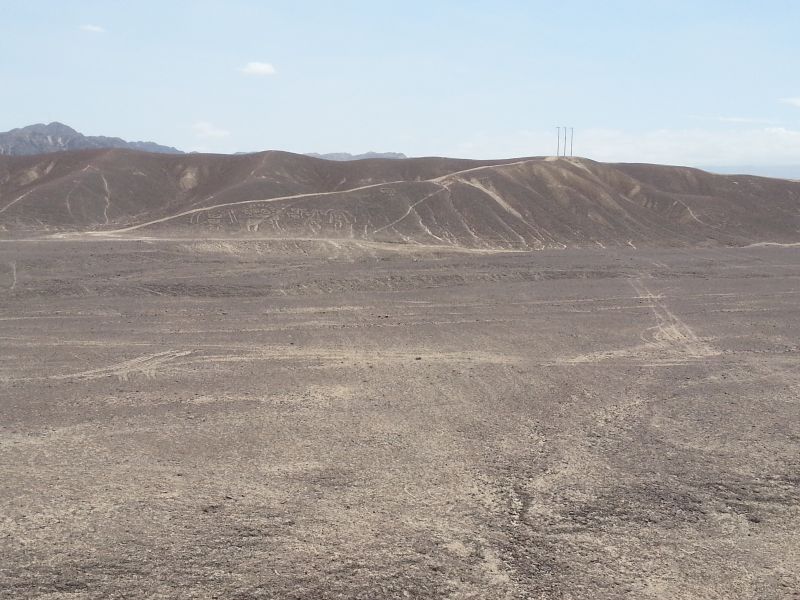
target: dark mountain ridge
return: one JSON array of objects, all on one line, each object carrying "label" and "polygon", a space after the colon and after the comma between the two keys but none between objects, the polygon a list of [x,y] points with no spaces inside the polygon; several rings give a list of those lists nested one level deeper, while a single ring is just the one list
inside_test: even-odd
[{"label": "dark mountain ridge", "polygon": [[139,141],[129,142],[120,138],[101,136],[86,136],[68,126],[58,122],[52,122],[48,124],[36,124],[0,133],[0,155],[34,155],[60,151],[115,148],[121,148],[159,153],[178,154],[182,152],[174,148],[157,144],[153,142]]}]

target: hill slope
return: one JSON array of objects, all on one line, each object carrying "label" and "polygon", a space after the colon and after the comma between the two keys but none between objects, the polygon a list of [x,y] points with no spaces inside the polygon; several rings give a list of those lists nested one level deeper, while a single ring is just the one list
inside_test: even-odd
[{"label": "hill slope", "polygon": [[166,155],[118,150],[101,150],[22,157],[0,157],[0,226],[5,232],[101,231],[142,235],[289,237],[362,240],[486,249],[538,249],[552,247],[596,245],[743,245],[765,241],[787,243],[800,242],[800,183],[745,176],[720,176],[689,168],[628,164],[605,164],[579,158],[533,158],[498,161],[479,161],[439,158],[386,159],[334,162],[279,151],[244,155]]},{"label": "hill slope", "polygon": [[343,152],[338,153],[325,153],[321,154],[317,153],[307,153],[304,155],[316,158],[320,158],[328,160],[341,161],[359,160],[375,158],[400,159],[404,159],[408,158],[405,154],[394,152],[370,152],[359,154],[354,154]]}]

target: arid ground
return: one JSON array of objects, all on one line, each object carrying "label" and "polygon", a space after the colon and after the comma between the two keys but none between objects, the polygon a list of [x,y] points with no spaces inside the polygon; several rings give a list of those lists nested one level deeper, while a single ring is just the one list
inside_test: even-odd
[{"label": "arid ground", "polygon": [[0,598],[276,598],[787,599],[800,595],[800,248],[569,249],[511,253],[415,247],[361,241],[76,239],[75,241],[0,241]]}]

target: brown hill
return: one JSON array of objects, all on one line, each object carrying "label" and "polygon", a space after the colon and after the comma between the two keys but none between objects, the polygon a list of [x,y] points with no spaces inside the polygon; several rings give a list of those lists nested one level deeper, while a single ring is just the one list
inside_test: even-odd
[{"label": "brown hill", "polygon": [[533,158],[485,161],[438,158],[386,159],[334,162],[279,151],[244,155],[165,155],[114,149],[19,157],[0,157],[0,227],[8,235],[78,231],[144,235],[283,237],[360,240],[495,249],[526,249],[586,245],[742,245],[761,242],[795,243],[800,240],[800,183],[747,176],[720,176],[689,168],[630,164],[605,164],[578,158]]}]

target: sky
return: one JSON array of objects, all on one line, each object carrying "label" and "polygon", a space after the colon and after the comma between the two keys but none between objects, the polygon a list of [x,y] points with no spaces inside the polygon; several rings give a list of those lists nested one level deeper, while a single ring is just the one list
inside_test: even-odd
[{"label": "sky", "polygon": [[334,1],[170,0],[125,2],[112,0],[0,0],[0,131],[39,122],[60,121],[86,134],[154,141],[189,151],[228,152],[276,149],[297,152],[338,152],[393,151],[415,156],[494,158],[556,154],[556,126],[574,126],[574,154],[604,161],[650,162],[689,165],[800,165],[800,3],[795,0],[573,0],[569,2],[525,0],[338,0]]}]

